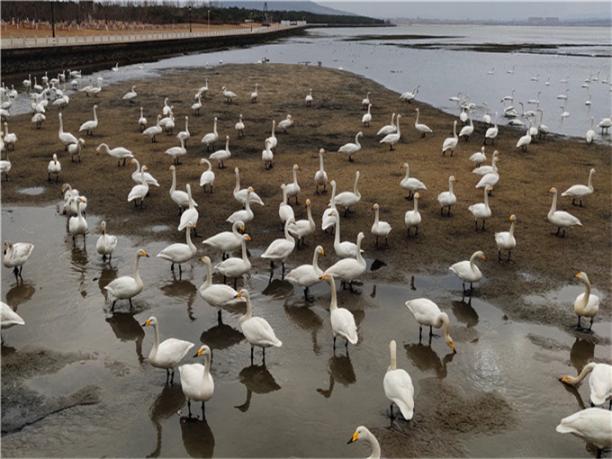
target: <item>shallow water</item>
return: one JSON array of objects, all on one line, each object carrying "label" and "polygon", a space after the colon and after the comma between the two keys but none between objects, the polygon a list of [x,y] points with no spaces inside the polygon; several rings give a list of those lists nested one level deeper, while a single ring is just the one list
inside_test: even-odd
[{"label": "shallow water", "polygon": [[[584,137],[593,116],[596,125],[603,117],[609,117],[612,102],[611,75],[611,60],[605,56],[612,56],[612,46],[608,27],[546,27],[435,25],[404,25],[390,28],[368,28],[310,29],[305,36],[292,37],[268,44],[166,58],[156,62],[123,66],[119,72],[104,71],[83,79],[94,81],[93,77],[102,76],[107,83],[153,76],[160,70],[216,65],[220,63],[252,63],[264,57],[275,63],[322,62],[323,66],[344,69],[372,79],[399,93],[421,86],[417,98],[455,115],[459,113],[457,106],[448,99],[460,92],[479,107],[473,112],[474,120],[480,120],[484,112],[499,113],[499,123],[504,125],[502,97],[516,90],[514,105],[520,113],[519,101],[525,102],[525,110],[534,110],[536,105],[528,105],[527,100],[539,98],[544,114],[544,122],[552,132],[566,135]],[[495,53],[474,51],[468,47],[477,44],[514,44],[557,44],[560,48],[548,49],[540,48],[527,52]],[[561,119],[562,103],[556,97],[566,90],[570,90],[565,108],[571,115]],[[416,40],[392,38],[401,34],[426,35],[434,37]],[[346,41],[365,35],[384,35],[390,37],[361,41]],[[15,113],[30,107],[22,99],[15,103]],[[376,98],[372,95],[374,123],[384,123],[376,115]],[[590,89],[582,88],[585,79],[598,76],[598,81],[591,81]],[[420,49],[408,47],[414,45],[434,45],[439,49]],[[610,134],[600,137],[597,130],[597,141],[611,142]],[[460,51],[451,50],[454,45],[468,48]],[[562,47],[569,44],[585,45],[580,47]],[[495,68],[494,76],[486,74],[491,68]],[[357,103],[366,95],[356,94]],[[590,98],[592,105],[586,106],[585,101]],[[567,77],[568,84],[560,82]],[[580,53],[576,57],[567,53]],[[551,85],[544,86],[548,78]],[[537,76],[539,81],[530,81]],[[508,73],[514,67],[514,74]]]},{"label": "shallow water", "polygon": [[[438,440],[469,456],[585,456],[583,441],[553,431],[559,420],[581,408],[577,396],[556,380],[559,375],[579,369],[589,360],[610,358],[610,322],[596,322],[593,337],[551,326],[510,320],[503,314],[504,299],[461,301],[461,287],[451,275],[415,276],[415,291],[408,286],[365,282],[360,295],[342,291],[338,303],[354,312],[359,328],[360,342],[346,353],[342,343],[333,355],[328,311],[329,291],[324,283],[311,290],[317,301],[306,306],[301,292],[278,280],[269,285],[267,265],[254,258],[256,270],[248,281],[256,314],[267,318],[283,342],[283,348],[269,350],[264,368],[256,351],[254,366],[249,363],[249,347],[237,328],[241,307],[223,311],[222,322],[217,322],[217,311],[205,304],[196,291],[203,279],[203,267],[198,261],[184,271],[182,281],[173,281],[168,264],[153,257],[168,242],[121,237],[111,264],[104,264],[95,251],[96,234],[88,235],[85,248],[79,238],[75,248],[65,233],[65,221],[52,207],[3,207],[2,214],[3,240],[31,240],[36,246],[32,259],[23,267],[24,284],[17,285],[10,270],[2,270],[2,297],[26,320],[26,326],[3,331],[3,354],[28,366],[33,350],[44,348],[57,355],[83,354],[46,370],[9,372],[3,358],[3,378],[21,379],[24,388],[48,398],[67,396],[90,384],[100,388],[100,403],[67,409],[1,438],[4,455],[81,456],[321,456],[347,457],[367,453],[361,446],[345,445],[356,424],[385,429],[390,424],[381,380],[388,365],[388,340],[398,340],[398,364],[410,373],[415,384],[416,416],[412,424],[396,421],[394,428],[406,433],[406,442],[419,444],[419,429],[430,429]],[[162,338],[173,336],[212,347],[215,395],[206,408],[207,422],[188,422],[180,385],[164,387],[164,373],[143,362],[152,344],[152,331],[138,325],[153,314],[159,319]],[[452,355],[440,337],[419,345],[418,328],[403,302],[423,295],[434,300],[449,314],[459,353]],[[153,255],[140,263],[146,290],[134,300],[134,312],[121,302],[111,315],[102,288],[115,277],[132,271],[134,252],[144,246]],[[553,308],[570,308],[576,290],[571,288],[543,297],[530,296],[528,302],[541,301]],[[422,444],[419,455],[449,454],[446,446]],[[464,411],[475,415],[454,425],[452,420]],[[480,396],[498,410],[470,403]],[[90,232],[95,233],[97,218],[88,215]],[[587,386],[578,391],[587,401]],[[444,419],[448,425],[435,432]],[[253,258],[260,251],[252,247]],[[3,406],[9,396],[3,392]]]}]

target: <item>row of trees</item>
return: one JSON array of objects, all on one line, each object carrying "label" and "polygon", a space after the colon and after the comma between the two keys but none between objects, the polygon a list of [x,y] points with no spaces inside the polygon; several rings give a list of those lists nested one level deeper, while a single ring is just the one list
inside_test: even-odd
[{"label": "row of trees", "polygon": [[[234,7],[222,8],[219,3],[200,0],[193,0],[189,2],[169,1],[122,1],[104,0],[94,1],[90,0],[70,1],[17,1],[3,0],[2,5],[2,16],[4,21],[39,21],[78,22],[93,20],[116,21],[158,24],[185,23],[190,21],[196,23],[206,23],[210,17],[211,23],[239,23],[245,20],[264,21],[264,11]],[[383,24],[382,20],[358,16],[321,15],[303,11],[268,11],[269,21],[276,22],[282,20],[305,20],[310,23],[361,24]]]}]

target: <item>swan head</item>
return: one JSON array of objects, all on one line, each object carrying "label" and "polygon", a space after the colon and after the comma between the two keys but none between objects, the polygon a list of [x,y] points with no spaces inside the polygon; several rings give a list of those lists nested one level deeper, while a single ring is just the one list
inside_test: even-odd
[{"label": "swan head", "polygon": [[8,251],[12,249],[13,244],[10,242],[7,241],[3,243],[3,254],[6,255]]},{"label": "swan head", "polygon": [[513,213],[509,218],[510,223],[511,222],[515,222],[516,221],[516,217]]},{"label": "swan head", "polygon": [[486,261],[486,257],[483,251],[475,251],[471,258],[477,258],[483,261]]},{"label": "swan head", "polygon": [[556,187],[551,187],[549,191],[549,193],[553,193],[556,194],[557,192],[557,191]]},{"label": "swan head", "polygon": [[197,350],[193,356],[194,358],[202,356],[207,354],[210,355],[211,355],[211,351],[208,345],[202,344]]},{"label": "swan head", "polygon": [[357,245],[359,245],[364,238],[365,236],[363,232],[360,232],[357,237]]},{"label": "swan head", "polygon": [[143,257],[148,257],[150,256],[148,252],[144,249],[140,249],[137,253],[137,256],[138,258]]},{"label": "swan head", "polygon": [[485,192],[487,192],[487,193],[493,190],[493,187],[491,185],[487,184],[485,187]]},{"label": "swan head", "polygon": [[325,149],[321,148],[320,147],[319,154],[319,155],[323,155],[325,153]]},{"label": "swan head", "polygon": [[57,160],[57,154],[53,154],[53,160],[57,162],[58,158]]},{"label": "swan head", "polygon": [[81,146],[84,146],[85,144],[85,140],[81,138],[80,139],[79,137],[78,142]]},{"label": "swan head", "polygon": [[449,182],[456,182],[456,178],[455,177],[451,175],[449,178]]},{"label": "swan head", "polygon": [[374,203],[376,204],[373,204],[372,208],[376,211],[379,210],[380,207],[378,203]]},{"label": "swan head", "polygon": [[169,168],[169,170],[174,172],[176,169],[175,165],[171,165]]},{"label": "swan head", "polygon": [[104,149],[108,149],[108,145],[105,143],[101,143],[96,149],[96,154],[98,154]]},{"label": "swan head", "polygon": [[357,134],[358,138],[359,137],[363,136],[363,132],[361,131],[360,130]]},{"label": "swan head", "polygon": [[307,208],[311,206],[311,201],[310,199],[306,199],[305,203],[305,207]]},{"label": "swan head", "polygon": [[247,194],[253,193],[255,191],[253,187],[251,186],[250,185],[247,189]]},{"label": "swan head", "polygon": [[236,294],[233,298],[245,301],[251,300],[250,299],[250,295],[247,289],[243,288],[241,288]]},{"label": "swan head", "polygon": [[315,250],[316,250],[316,253],[321,256],[325,256],[325,251],[323,247],[324,246],[318,245]]},{"label": "swan head", "polygon": [[238,231],[243,234],[244,234],[245,230],[245,223],[242,221],[240,220],[236,222],[236,226]]},{"label": "swan head", "polygon": [[362,426],[358,426],[353,434],[347,443],[348,444],[354,443],[357,442],[363,438],[368,437],[366,436],[370,433],[366,427]]},{"label": "swan head", "polygon": [[248,234],[244,234],[243,236],[243,240],[247,241],[251,241],[252,239],[252,237]]},{"label": "swan head", "polygon": [[325,273],[320,276],[319,275],[319,280],[328,281],[328,282],[332,280],[333,280],[333,275],[328,273]]},{"label": "swan head", "polygon": [[420,198],[420,194],[417,192],[416,192],[413,197],[416,201],[417,200]]},{"label": "swan head", "polygon": [[584,272],[578,272],[575,276],[578,280],[588,285],[590,285],[590,281],[587,274]]},{"label": "swan head", "polygon": [[288,120],[292,120],[292,115],[288,114],[286,118]]},{"label": "swan head", "polygon": [[158,321],[156,317],[154,316],[150,316],[141,326],[147,328],[145,327],[156,326],[158,323]]},{"label": "swan head", "polygon": [[597,171],[593,168],[591,168],[589,173],[592,174],[593,174]]},{"label": "swan head", "polygon": [[102,221],[100,225],[101,232],[104,233],[105,233],[106,229],[106,222],[104,221]]},{"label": "swan head", "polygon": [[206,264],[211,264],[211,260],[208,256],[204,256],[200,258],[200,261]]},{"label": "swan head", "polygon": [[294,164],[292,168],[294,171],[298,171],[300,168],[298,164]]}]

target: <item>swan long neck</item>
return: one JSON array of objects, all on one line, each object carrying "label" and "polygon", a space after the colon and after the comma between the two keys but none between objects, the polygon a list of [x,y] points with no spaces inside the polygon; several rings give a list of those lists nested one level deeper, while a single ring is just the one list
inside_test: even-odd
[{"label": "swan long neck", "polygon": [[489,204],[488,193],[487,189],[485,186],[484,193],[484,202],[485,206],[488,210],[489,207]]},{"label": "swan long neck", "polygon": [[375,214],[374,223],[376,226],[379,222],[379,209],[377,206],[375,209]]},{"label": "swan long neck", "polygon": [[397,367],[396,346],[396,345],[395,341],[391,341],[389,345],[390,357],[390,363],[388,369],[389,370],[395,370]]},{"label": "swan long neck", "polygon": [[246,241],[243,237],[242,240],[241,245],[242,259],[243,261],[248,262],[248,259],[246,245]]},{"label": "swan long neck", "polygon": [[406,163],[405,168],[406,170],[405,175],[405,179],[409,179],[410,177],[410,170],[409,165],[410,164]]},{"label": "swan long neck", "polygon": [[307,208],[307,218],[310,224],[310,225],[314,226],[315,224],[312,214],[312,212],[311,205],[308,205]]},{"label": "swan long neck", "polygon": [[368,433],[368,435],[367,439],[372,447],[372,451],[370,457],[367,459],[380,459],[381,455],[381,448],[379,443],[375,436],[370,433]]},{"label": "swan long neck", "polygon": [[509,231],[510,236],[514,236],[515,224],[514,220],[513,222],[512,220]]},{"label": "swan long neck", "polygon": [[176,172],[174,168],[172,171],[172,181],[170,191],[172,194],[176,189]]},{"label": "swan long neck", "polygon": [[356,195],[360,197],[361,196],[358,190],[358,188],[359,174],[356,174],[354,184],[354,190],[353,190]]},{"label": "swan long neck", "polygon": [[335,281],[333,277],[330,277],[329,281],[328,281],[330,286],[331,292],[330,307],[329,305],[330,311],[336,310],[338,308],[337,303],[337,295]]},{"label": "swan long neck", "polygon": [[240,190],[240,177],[239,172],[237,169],[235,172],[235,186],[234,191],[237,192]]},{"label": "swan long neck", "polygon": [[400,115],[398,115],[396,121],[397,134],[399,135],[401,134],[400,127]]},{"label": "swan long neck", "polygon": [[136,281],[139,285],[142,285],[143,283],[141,277],[140,278],[139,267],[140,258],[141,257],[137,256],[135,264],[134,277]]},{"label": "swan long neck", "polygon": [[591,285],[590,281],[586,280],[581,281],[583,282],[585,286],[584,299],[585,306],[588,304],[590,295],[591,293]]},{"label": "swan long neck", "polygon": [[359,132],[357,135],[356,133],[355,140],[355,144],[359,147],[361,146],[359,142],[359,135],[360,137]]},{"label": "swan long neck", "polygon": [[133,160],[135,164],[136,168],[134,172],[139,172],[140,170],[140,164],[138,160],[134,158]]},{"label": "swan long neck", "polygon": [[287,219],[287,220],[285,223],[284,229],[284,233],[285,239],[286,239],[291,242],[295,242],[295,240],[289,231],[289,227],[291,220],[292,219]]},{"label": "swan long neck", "polygon": [[319,252],[318,247],[316,247],[314,252],[312,262],[313,268],[314,266],[315,271],[320,271],[320,269],[318,265]]},{"label": "swan long neck", "polygon": [[188,246],[193,253],[195,253],[197,250],[196,246],[194,245],[191,239],[191,228],[189,227],[187,227],[185,231],[186,235],[186,242]]},{"label": "swan long neck", "polygon": [[339,244],[340,242],[340,217],[339,213],[336,212],[335,216],[336,216],[335,228],[334,243],[335,244]]},{"label": "swan long neck", "polygon": [[415,113],[417,113],[416,117],[415,124],[419,124],[420,111],[416,110],[418,111]]},{"label": "swan long neck", "polygon": [[282,188],[282,204],[287,205],[287,197],[286,188],[284,185]]},{"label": "swan long neck", "polygon": [[212,264],[210,260],[211,259],[205,259],[205,263],[207,271],[204,283],[205,288],[211,287],[212,283]]},{"label": "swan long neck", "polygon": [[336,194],[336,185],[335,180],[332,184],[332,190],[330,202],[330,206],[333,208],[335,208],[335,202],[334,202]]},{"label": "swan long neck", "polygon": [[157,322],[153,325],[154,333],[154,340],[153,347],[151,353],[156,355],[160,340],[159,335],[159,326]]},{"label": "swan long neck", "polygon": [[592,178],[594,171],[591,169],[589,173],[588,182],[588,188],[592,190],[593,188],[592,182]]},{"label": "swan long neck", "polygon": [[456,123],[457,125],[456,120],[453,125],[453,137],[457,137],[456,128]]},{"label": "swan long neck", "polygon": [[362,255],[362,253],[361,246],[363,237],[358,237],[357,242],[357,255],[356,259],[362,264],[366,264],[365,260]]},{"label": "swan long neck", "polygon": [[245,299],[246,299],[246,307],[245,314],[239,319],[242,321],[249,319],[252,317],[252,304],[250,299],[251,298],[247,296]]},{"label": "swan long neck", "polygon": [[297,185],[298,181],[297,183],[297,169],[295,168],[294,167],[292,171],[293,177],[293,183]]},{"label": "swan long neck", "polygon": [[557,204],[557,194],[556,190],[553,194],[553,197],[551,207],[549,211],[549,215],[555,212],[556,212]]},{"label": "swan long neck", "polygon": [[324,164],[323,155],[321,152],[319,155],[319,169],[320,171],[324,171]]},{"label": "swan long neck", "polygon": [[579,384],[594,368],[596,364],[594,362],[590,362],[584,366],[579,374],[575,377],[569,376],[564,377],[564,381],[570,384],[575,385]]},{"label": "swan long neck", "polygon": [[449,192],[450,194],[454,194],[454,185],[453,180],[449,180]]},{"label": "swan long neck", "polygon": [[414,199],[414,211],[417,212],[418,212],[418,204],[419,198],[415,196],[413,199]]},{"label": "swan long neck", "polygon": [[206,378],[210,373],[211,359],[211,357],[210,352],[206,352],[204,355],[204,366],[203,373]]},{"label": "swan long neck", "polygon": [[97,108],[95,105],[93,108],[93,115],[94,119],[97,123],[98,120],[97,115]]},{"label": "swan long neck", "polygon": [[447,343],[448,342],[452,340],[452,339],[449,334],[449,320],[447,315],[443,314],[440,315],[440,320],[442,324],[441,326],[444,337]]}]

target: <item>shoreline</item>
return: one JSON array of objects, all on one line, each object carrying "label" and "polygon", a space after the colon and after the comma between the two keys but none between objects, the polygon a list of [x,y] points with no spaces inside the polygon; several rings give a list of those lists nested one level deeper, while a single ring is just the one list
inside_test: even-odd
[{"label": "shoreline", "polygon": [[[158,144],[152,144],[136,130],[138,106],[143,105],[150,122],[166,94],[175,106],[177,130],[183,130],[183,116],[189,113],[192,93],[207,76],[211,83],[211,98],[205,101],[205,111],[201,117],[190,116],[191,139],[183,165],[178,167],[178,187],[190,181],[201,210],[198,232],[205,237],[228,228],[224,218],[238,208],[231,195],[234,183],[233,166],[241,167],[242,186],[253,185],[267,205],[256,208],[251,249],[262,248],[281,234],[278,228],[277,206],[280,199],[279,183],[290,181],[292,163],[300,164],[299,180],[304,191],[295,210],[297,218],[304,218],[305,197],[311,198],[316,226],[330,196],[314,194],[311,177],[318,166],[317,148],[327,148],[326,163],[328,174],[338,182],[338,192],[351,188],[355,171],[360,169],[362,200],[355,214],[344,221],[342,240],[353,240],[358,230],[365,232],[366,257],[386,262],[386,268],[368,273],[368,278],[407,283],[415,272],[445,272],[451,263],[468,257],[476,249],[486,250],[490,260],[482,267],[488,280],[479,293],[484,296],[523,295],[527,284],[531,291],[545,292],[573,282],[575,271],[587,270],[595,287],[609,295],[609,260],[589,256],[593,251],[607,251],[606,235],[610,233],[610,159],[607,145],[587,145],[555,135],[531,147],[527,154],[513,150],[518,132],[513,128],[501,126],[498,145],[486,148],[489,156],[494,147],[500,151],[501,183],[491,197],[493,216],[486,232],[475,233],[467,205],[482,200],[482,191],[473,189],[476,180],[470,172],[469,154],[480,149],[483,125],[475,121],[476,133],[470,143],[462,142],[454,158],[442,158],[439,149],[443,138],[448,136],[454,117],[424,103],[400,104],[398,94],[373,81],[345,71],[294,65],[225,65],[209,69],[165,71],[147,83],[138,104],[128,105],[118,99],[133,83],[128,80],[105,88],[97,99],[75,94],[64,113],[65,129],[74,133],[82,121],[90,118],[93,101],[99,103],[100,130],[87,141],[81,165],[71,164],[56,138],[57,116],[52,110],[42,131],[33,130],[27,114],[10,119],[11,130],[20,135],[10,180],[3,183],[3,204],[39,204],[58,200],[60,185],[46,184],[46,166],[52,153],[57,153],[64,168],[63,182],[69,182],[89,198],[91,213],[106,219],[112,232],[142,236],[146,238],[182,241],[183,236],[175,230],[176,207],[168,198],[170,159],[162,152],[177,143],[174,136],[160,135]],[[561,198],[559,207],[580,217],[585,227],[570,230],[567,239],[550,236],[550,224],[545,220],[550,203],[549,188],[554,185],[561,191],[571,184],[585,182],[589,167],[596,167],[595,194],[588,199],[585,208],[575,208]],[[154,188],[144,210],[134,210],[124,201],[131,186],[131,167],[118,169],[110,157],[94,154],[95,147],[101,142],[129,147],[161,183],[161,189]],[[216,192],[209,196],[195,186],[203,169],[198,163],[204,152],[198,139],[210,130],[213,116],[219,117],[221,135],[230,134],[232,155],[225,170],[213,169],[217,176]],[[412,173],[429,185],[419,204],[424,219],[419,238],[406,238],[402,213],[412,208],[398,184],[403,176],[400,165],[409,160]],[[352,139],[361,119],[360,100],[368,89],[375,95],[374,125],[364,129],[363,148],[354,163],[348,163],[345,156],[330,152]],[[275,167],[270,171],[263,171],[260,156],[263,140],[269,133],[271,116],[278,121],[291,112],[297,124],[288,134],[278,134],[279,146],[275,154]],[[493,231],[506,231],[509,213],[516,213],[518,246],[513,264],[497,264]],[[539,309],[517,303],[507,311],[513,318],[567,324],[573,314],[571,307]],[[393,154],[377,143],[374,134],[396,109],[404,114],[403,141]],[[381,218],[392,224],[391,249],[376,251],[369,230],[373,220],[372,203],[381,203]],[[456,175],[459,202],[451,219],[440,217],[435,196],[446,189],[449,174]],[[333,239],[319,230],[307,242],[307,248],[291,255],[290,267],[310,259],[316,243],[329,247]],[[412,128],[414,108],[420,108],[422,120],[434,130],[434,138],[421,139]],[[218,89],[227,81],[233,81],[231,88],[241,96],[237,104],[224,105]],[[248,132],[244,139],[235,139],[233,128],[239,112],[244,114]],[[18,188],[45,185],[47,190],[39,196],[20,195]],[[260,82],[260,103],[251,105],[246,99],[255,82]],[[311,86],[315,92],[315,108],[304,108],[303,97]],[[167,232],[151,233],[151,225],[168,224]],[[610,309],[604,303],[600,315],[610,317]],[[118,185],[108,190],[108,180]],[[295,85],[286,85],[287,81],[300,81]]]}]

